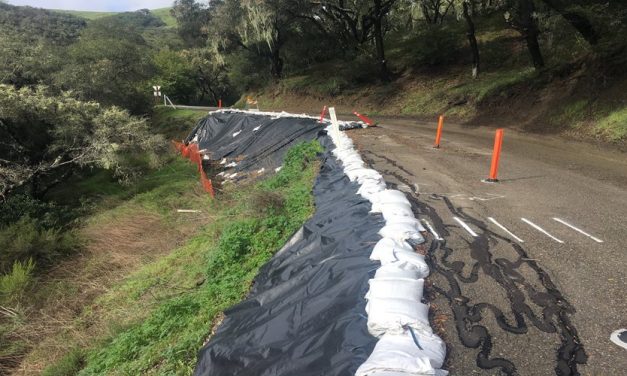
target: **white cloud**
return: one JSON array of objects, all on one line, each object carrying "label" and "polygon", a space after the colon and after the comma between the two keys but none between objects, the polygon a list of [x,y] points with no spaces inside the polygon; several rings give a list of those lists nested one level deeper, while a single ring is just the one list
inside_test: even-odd
[{"label": "white cloud", "polygon": [[79,10],[102,11],[129,11],[146,8],[153,9],[172,6],[173,0],[92,0],[88,1],[82,0],[9,0],[8,2],[13,5],[27,5],[35,7],[51,9]]}]

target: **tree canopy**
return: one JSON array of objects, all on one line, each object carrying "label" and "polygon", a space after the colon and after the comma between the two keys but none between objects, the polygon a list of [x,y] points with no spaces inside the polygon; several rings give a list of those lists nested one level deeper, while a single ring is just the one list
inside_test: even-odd
[{"label": "tree canopy", "polygon": [[66,178],[76,168],[82,166],[96,166],[107,169],[111,169],[122,179],[130,178],[134,172],[127,160],[129,156],[141,151],[154,155],[163,143],[161,137],[150,132],[144,119],[130,116],[128,112],[117,107],[105,107],[96,102],[78,100],[70,93],[55,95],[46,87],[28,88],[17,89],[7,85],[0,85],[0,199],[13,191],[28,185],[33,196],[41,196],[49,187]]}]

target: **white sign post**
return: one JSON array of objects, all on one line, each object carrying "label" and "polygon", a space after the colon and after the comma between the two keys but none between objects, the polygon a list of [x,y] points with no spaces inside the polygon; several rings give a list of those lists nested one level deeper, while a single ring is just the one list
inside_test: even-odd
[{"label": "white sign post", "polygon": [[161,96],[161,86],[159,86],[155,85],[154,87],[153,85],[153,94],[155,99],[155,103],[158,104],[159,100],[159,99]]}]

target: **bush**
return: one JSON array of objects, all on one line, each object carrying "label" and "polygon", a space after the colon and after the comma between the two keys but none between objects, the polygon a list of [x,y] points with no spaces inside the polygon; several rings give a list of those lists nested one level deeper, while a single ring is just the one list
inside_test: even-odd
[{"label": "bush", "polygon": [[228,80],[232,85],[236,93],[242,93],[252,89],[256,89],[265,86],[270,80],[270,66],[267,60],[261,58],[250,51],[241,50],[225,57],[228,68]]},{"label": "bush", "polygon": [[33,283],[33,272],[35,265],[31,258],[25,262],[15,261],[13,264],[12,270],[7,274],[0,276],[0,305],[14,305],[20,302],[28,289]]},{"label": "bush", "polygon": [[404,50],[408,51],[408,55],[412,65],[417,66],[424,66],[422,65],[434,66],[443,65],[455,62],[459,56],[461,43],[460,35],[465,35],[447,26],[435,25],[425,25],[425,27],[420,29],[417,34],[408,37],[402,42]]},{"label": "bush", "polygon": [[38,218],[38,225],[44,228],[52,228],[64,225],[75,219],[80,213],[80,209],[72,209],[49,202],[36,199],[31,196],[24,194],[9,195],[6,200],[1,204],[0,217],[0,227],[14,223],[25,217]]},{"label": "bush", "polygon": [[75,233],[71,231],[63,232],[58,229],[47,229],[40,226],[37,221],[29,217],[25,217],[14,223],[0,228],[0,244],[3,244],[4,249],[0,256],[0,273],[7,273],[15,262],[24,262],[31,258],[38,264],[49,264],[56,258],[70,253],[77,249],[80,245],[79,239]]}]

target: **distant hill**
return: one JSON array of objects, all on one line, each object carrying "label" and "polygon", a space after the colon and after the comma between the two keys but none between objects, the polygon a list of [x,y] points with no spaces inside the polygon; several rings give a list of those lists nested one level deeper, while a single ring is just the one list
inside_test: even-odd
[{"label": "distant hill", "polygon": [[[63,10],[51,9],[51,11],[59,13],[68,14],[89,20],[93,20],[109,16],[113,16],[122,12],[109,12],[87,11]],[[171,16],[170,11],[170,6],[165,8],[153,9],[151,13],[162,20],[168,27],[172,27],[176,26],[176,20]]]},{"label": "distant hill", "polygon": [[155,9],[151,10],[151,13],[160,18],[167,26],[171,27],[175,27],[176,25],[176,20],[170,13],[171,7],[166,7],[168,8],[163,8]]},{"label": "distant hill", "polygon": [[48,9],[53,12],[65,14],[69,14],[74,16],[90,20],[92,20],[116,14],[116,12],[108,12],[88,11],[68,10]]},{"label": "distant hill", "polygon": [[27,39],[37,39],[42,38],[58,45],[66,45],[75,41],[80,33],[87,23],[85,19],[71,14],[54,12],[49,10],[24,6],[15,6],[0,2],[0,27],[4,33],[13,33]]}]

